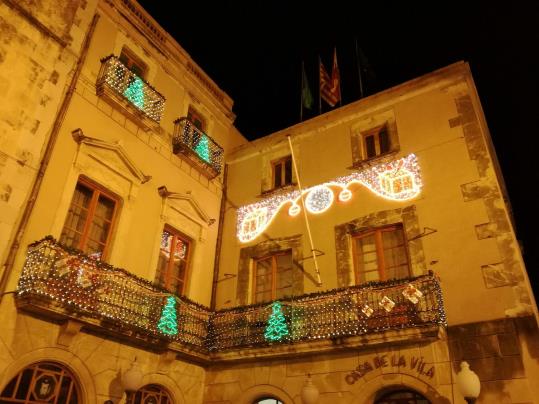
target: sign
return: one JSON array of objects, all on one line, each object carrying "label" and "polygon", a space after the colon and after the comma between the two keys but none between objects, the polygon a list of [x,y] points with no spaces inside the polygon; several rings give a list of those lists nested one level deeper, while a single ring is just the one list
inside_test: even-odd
[{"label": "sign", "polygon": [[404,355],[394,355],[389,356],[387,355],[374,356],[371,361],[365,361],[357,366],[356,369],[346,375],[345,380],[350,386],[368,373],[376,369],[387,367],[408,368],[416,372],[420,375],[426,376],[432,379],[435,373],[435,368],[431,364],[427,369],[427,364],[424,362],[423,357],[412,356],[407,359]]}]

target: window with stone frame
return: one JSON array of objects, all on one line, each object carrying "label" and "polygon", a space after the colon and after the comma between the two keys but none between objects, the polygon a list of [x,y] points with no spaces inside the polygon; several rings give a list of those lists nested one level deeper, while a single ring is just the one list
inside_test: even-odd
[{"label": "window with stone frame", "polygon": [[144,79],[148,70],[147,65],[130,50],[124,46],[119,57],[120,62],[129,70],[140,78]]},{"label": "window with stone frame", "polygon": [[108,255],[112,238],[112,234],[118,214],[120,202],[120,198],[99,185],[86,178],[80,177],[77,183],[71,202],[60,238],[60,242],[66,246],[78,249],[97,259],[102,259]]},{"label": "window with stone frame", "polygon": [[362,132],[360,137],[361,143],[362,156],[364,160],[370,159],[387,154],[391,149],[391,145],[389,133],[387,125],[385,124],[364,132]]},{"label": "window with stone frame", "polygon": [[173,404],[174,402],[169,392],[163,387],[159,385],[155,384],[150,384],[144,386],[140,388],[134,393],[130,394],[126,401],[126,404]]},{"label": "window with stone frame", "polygon": [[272,179],[273,189],[277,189],[285,186],[293,184],[292,167],[292,159],[290,155],[279,159],[272,162]]},{"label": "window with stone frame", "polygon": [[191,121],[194,126],[201,131],[204,132],[206,131],[206,121],[203,115],[198,112],[194,107],[190,105],[188,109],[187,116],[188,120]]},{"label": "window with stone frame", "polygon": [[286,250],[277,252],[266,256],[254,259],[253,268],[253,292],[252,303],[259,303],[272,301],[293,295],[293,273],[292,250]]},{"label": "window with stone frame", "polygon": [[170,226],[166,225],[162,233],[156,275],[156,281],[160,286],[173,293],[180,295],[185,294],[188,272],[190,255],[192,247],[192,241],[184,235]]},{"label": "window with stone frame", "polygon": [[408,252],[406,239],[402,224],[394,224],[387,226],[368,230],[352,234],[352,244],[353,256],[356,284],[360,284],[375,281],[383,281],[391,279],[402,279],[410,276]]}]

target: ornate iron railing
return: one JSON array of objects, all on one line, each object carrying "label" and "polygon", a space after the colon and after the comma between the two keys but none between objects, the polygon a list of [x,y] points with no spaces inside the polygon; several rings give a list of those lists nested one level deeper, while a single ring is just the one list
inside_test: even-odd
[{"label": "ornate iron railing", "polygon": [[156,122],[159,123],[163,113],[165,102],[165,98],[140,77],[133,73],[124,65],[120,61],[116,56],[111,55],[101,60],[102,64],[101,70],[97,82],[97,93],[102,96],[108,88],[116,95],[123,99],[127,100],[130,104],[144,115]]},{"label": "ornate iron railing", "polygon": [[338,289],[281,300],[279,305],[274,303],[239,307],[212,312],[206,307],[170,293],[126,271],[92,259],[78,251],[69,249],[48,237],[29,246],[27,257],[18,286],[18,299],[47,309],[52,304],[77,315],[102,320],[102,326],[106,328],[111,320],[117,328],[132,328],[139,332],[170,341],[183,343],[202,352],[230,350],[247,347],[254,348],[279,343],[293,343],[358,336],[391,330],[398,330],[431,325],[445,326],[446,322],[441,291],[438,281],[433,274],[418,277]]},{"label": "ornate iron railing", "polygon": [[211,137],[200,130],[189,120],[184,117],[174,121],[175,125],[173,137],[173,152],[176,154],[181,152],[186,155],[200,167],[206,170],[211,177],[217,176],[221,171],[223,156],[223,148],[216,143]]},{"label": "ornate iron railing", "polygon": [[[52,302],[72,312],[91,318],[113,322],[116,327],[131,327],[138,332],[188,344],[200,348],[205,348],[209,311],[205,308],[183,297],[176,296],[152,284],[146,280],[97,260],[92,259],[78,251],[63,247],[52,238],[48,237],[28,247],[27,257],[18,286],[18,298],[36,297],[47,303]],[[166,313],[175,321],[177,332],[159,326],[162,321],[167,301],[171,295],[175,301],[174,313]]]}]

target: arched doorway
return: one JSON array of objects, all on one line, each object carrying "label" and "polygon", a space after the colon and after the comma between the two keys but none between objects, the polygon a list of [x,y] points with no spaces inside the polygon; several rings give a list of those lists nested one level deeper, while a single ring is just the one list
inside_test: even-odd
[{"label": "arched doorway", "polygon": [[429,400],[422,395],[410,389],[402,388],[396,388],[389,391],[385,390],[377,394],[374,404],[432,404]]},{"label": "arched doorway", "polygon": [[174,404],[171,394],[163,387],[159,385],[155,384],[149,384],[142,387],[134,394],[132,396],[128,404]]},{"label": "arched doorway", "polygon": [[45,402],[52,404],[77,404],[81,402],[80,388],[75,378],[71,372],[62,365],[54,362],[39,362],[28,366],[18,373],[3,389],[0,398],[0,403],[36,404]]}]

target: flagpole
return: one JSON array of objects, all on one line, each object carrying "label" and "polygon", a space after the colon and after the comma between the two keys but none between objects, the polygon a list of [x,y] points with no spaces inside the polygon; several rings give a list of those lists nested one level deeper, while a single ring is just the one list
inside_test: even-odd
[{"label": "flagpole", "polygon": [[302,59],[301,68],[301,82],[300,95],[301,93],[300,100],[300,122],[302,122],[303,116],[303,100],[304,76],[304,62]]},{"label": "flagpole", "polygon": [[357,37],[355,37],[355,51],[357,64],[358,70],[359,83],[360,91],[360,98],[363,98],[364,94],[362,78],[361,72],[361,68],[359,54],[358,50]]},{"label": "flagpole", "polygon": [[321,113],[321,76],[321,59],[319,54],[318,56],[319,66],[318,70],[319,74],[319,82],[318,80],[319,88],[319,116]]}]

